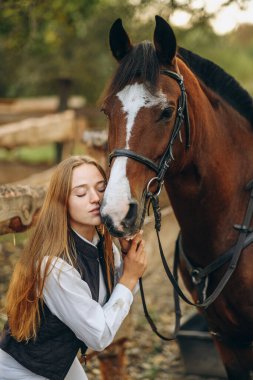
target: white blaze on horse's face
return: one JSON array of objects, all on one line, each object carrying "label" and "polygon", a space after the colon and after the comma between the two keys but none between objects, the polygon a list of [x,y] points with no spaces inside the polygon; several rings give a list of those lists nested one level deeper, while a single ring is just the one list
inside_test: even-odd
[{"label": "white blaze on horse's face", "polygon": [[121,231],[123,230],[121,223],[128,211],[129,207],[129,201],[131,200],[131,196],[129,183],[126,176],[126,164],[127,158],[123,157],[118,157],[120,158],[116,158],[112,168],[110,178],[106,190],[104,194],[103,202],[103,206],[101,210],[103,216],[110,216],[111,219],[115,228]]},{"label": "white blaze on horse's face", "polygon": [[[129,205],[132,199],[129,182],[126,175],[127,157],[118,157],[114,159],[108,184],[104,196],[102,214],[110,217],[115,228],[119,230],[123,230],[121,223],[127,214],[129,209]],[[126,121],[126,136],[125,149],[131,149],[129,143],[134,126],[136,117],[140,110],[144,108],[150,108],[154,106],[160,106],[162,110],[167,105],[167,98],[160,90],[157,94],[153,95],[149,92],[144,84],[138,83],[128,85],[116,95],[122,104],[122,110],[125,115]]]},{"label": "white blaze on horse's face", "polygon": [[133,128],[135,119],[137,115],[141,108],[150,108],[157,105],[162,107],[167,104],[167,100],[165,95],[161,91],[155,95],[153,95],[149,92],[144,84],[136,83],[132,85],[128,85],[121,91],[116,95],[122,103],[122,109],[126,115],[127,122],[126,125],[126,144],[125,149],[129,149],[129,142]]}]

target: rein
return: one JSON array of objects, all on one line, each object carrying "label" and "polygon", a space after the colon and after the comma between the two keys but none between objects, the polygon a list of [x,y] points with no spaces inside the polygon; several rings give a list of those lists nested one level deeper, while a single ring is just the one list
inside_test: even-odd
[{"label": "rein", "polygon": [[[193,267],[184,253],[182,245],[182,238],[180,234],[177,240],[172,273],[170,269],[164,254],[159,234],[161,226],[161,214],[159,204],[159,195],[164,182],[164,177],[173,159],[173,143],[180,133],[183,120],[185,127],[185,150],[189,149],[190,145],[190,125],[187,104],[187,97],[182,76],[174,72],[167,70],[162,70],[161,73],[170,77],[176,80],[181,90],[181,94],[179,98],[176,120],[166,149],[158,165],[148,158],[128,149],[119,149],[113,150],[109,156],[109,166],[114,157],[127,157],[135,160],[147,166],[157,174],[150,180],[143,194],[145,198],[143,213],[141,220],[141,226],[144,220],[148,203],[152,205],[155,219],[155,226],[161,259],[164,267],[165,272],[173,287],[175,312],[175,327],[172,336],[166,337],[159,333],[153,321],[148,312],[145,300],[142,279],[139,279],[141,297],[145,316],[155,334],[164,340],[170,341],[176,338],[180,325],[181,314],[179,297],[183,299],[187,304],[201,308],[207,308],[213,303],[223,290],[236,268],[241,253],[244,248],[253,242],[253,233],[250,229],[250,224],[253,213],[253,180],[246,185],[246,190],[251,190],[250,199],[243,223],[242,225],[236,225],[233,227],[239,231],[239,235],[236,245],[219,257],[205,268]],[[178,283],[178,270],[180,258],[184,260],[191,277],[193,283],[197,288],[199,298],[197,303],[192,302],[185,296]],[[206,292],[208,284],[208,275],[218,269],[230,260],[228,268],[215,289],[210,296],[206,297]],[[150,191],[151,184],[155,181],[159,184],[155,192]]]}]

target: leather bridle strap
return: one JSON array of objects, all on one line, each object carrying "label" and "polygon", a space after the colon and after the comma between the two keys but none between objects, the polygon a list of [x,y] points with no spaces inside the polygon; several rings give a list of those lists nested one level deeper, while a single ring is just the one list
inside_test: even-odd
[{"label": "leather bridle strap", "polygon": [[151,160],[145,157],[138,154],[133,151],[126,149],[116,149],[118,150],[114,150],[109,156],[109,163],[111,163],[112,159],[115,157],[126,157],[131,158],[147,166],[152,170],[157,173],[158,173],[159,169],[159,167]]},{"label": "leather bridle strap", "polygon": [[[178,334],[178,332],[180,328],[180,322],[182,314],[181,311],[180,304],[180,300],[178,294],[174,288],[173,291],[174,306],[175,314],[175,319],[174,330],[171,336],[167,337],[160,333],[157,329],[157,328],[148,311],[145,299],[144,291],[142,282],[142,278],[139,279],[140,293],[141,297],[143,306],[144,314],[146,318],[149,323],[151,328],[156,335],[162,339],[166,341],[168,341],[175,340]],[[174,262],[173,271],[173,275],[177,282],[178,279],[177,268],[177,266],[175,260]]]}]

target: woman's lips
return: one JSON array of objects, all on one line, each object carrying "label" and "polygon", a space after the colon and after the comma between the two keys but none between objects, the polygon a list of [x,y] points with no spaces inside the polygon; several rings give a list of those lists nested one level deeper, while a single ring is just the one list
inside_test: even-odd
[{"label": "woman's lips", "polygon": [[99,214],[100,212],[100,208],[96,208],[92,210],[88,213],[96,214]]}]

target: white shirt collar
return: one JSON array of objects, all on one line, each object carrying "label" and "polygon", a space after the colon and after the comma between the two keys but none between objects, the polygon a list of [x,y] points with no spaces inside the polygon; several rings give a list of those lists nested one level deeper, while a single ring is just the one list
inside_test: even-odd
[{"label": "white shirt collar", "polygon": [[100,239],[99,240],[99,236],[96,230],[95,229],[95,233],[93,237],[92,241],[90,241],[85,238],[79,234],[76,230],[72,228],[72,229],[76,234],[77,235],[84,241],[93,246],[97,247],[97,245]]}]

